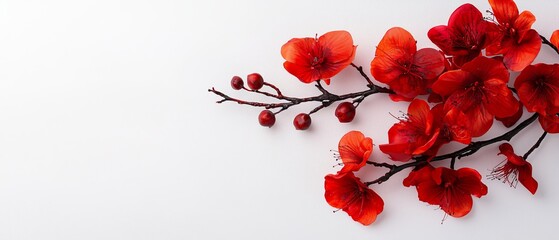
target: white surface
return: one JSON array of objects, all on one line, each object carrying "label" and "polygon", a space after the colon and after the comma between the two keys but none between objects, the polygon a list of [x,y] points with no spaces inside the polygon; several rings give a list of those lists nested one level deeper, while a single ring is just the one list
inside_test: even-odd
[{"label": "white surface", "polygon": [[[386,142],[386,132],[395,120],[387,113],[406,109],[406,103],[392,103],[384,96],[372,96],[359,108],[356,121],[350,124],[337,124],[332,107],[315,114],[310,132],[294,131],[290,123],[295,114],[309,111],[315,105],[303,105],[280,114],[276,126],[270,129],[260,127],[256,119],[259,109],[230,104],[215,105],[218,98],[205,90],[212,86],[243,98],[252,97],[229,89],[230,76],[259,72],[268,80],[277,84],[287,94],[303,96],[317,93],[313,86],[304,86],[282,68],[281,45],[292,37],[303,37],[338,29],[349,30],[359,46],[355,62],[368,69],[375,46],[389,27],[402,26],[414,35],[420,47],[433,47],[425,35],[429,28],[446,23],[452,11],[465,1],[171,1],[103,0],[99,1],[0,1],[0,239],[355,239],[402,239],[406,237],[469,239],[544,239],[554,236],[559,205],[557,146],[559,137],[551,135],[531,157],[540,187],[533,197],[522,187],[513,190],[501,182],[484,180],[489,187],[489,195],[475,200],[473,211],[462,219],[449,218],[441,225],[442,211],[418,201],[415,190],[401,185],[406,172],[375,188],[385,201],[385,210],[371,227],[364,227],[353,221],[342,211],[334,214],[323,198],[323,176],[336,171],[329,149],[335,149],[339,139],[347,130],[358,129],[372,137],[377,144]],[[558,27],[559,5],[544,1],[518,1],[519,9],[530,9],[538,19],[533,27],[547,37]],[[456,165],[475,167],[483,174],[503,159],[494,145]],[[363,88],[363,81],[354,70],[345,70],[328,88],[339,93]],[[540,133],[540,126],[535,125],[512,142],[518,152],[525,152]],[[559,58],[545,45],[540,61],[558,62]],[[481,10],[490,9],[487,1],[472,1]],[[380,172],[370,171],[360,174],[365,179],[372,179]],[[372,158],[387,159],[376,148]],[[491,133],[504,131],[497,125]]]}]

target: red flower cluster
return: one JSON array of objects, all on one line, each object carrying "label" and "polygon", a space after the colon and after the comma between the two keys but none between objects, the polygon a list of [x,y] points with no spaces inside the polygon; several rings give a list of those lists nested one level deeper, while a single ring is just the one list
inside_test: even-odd
[{"label": "red flower cluster", "polygon": [[[342,157],[344,166],[337,175],[327,175],[326,180],[326,194],[328,203],[347,212],[356,220],[364,224],[373,222],[367,221],[381,212],[378,195],[364,186],[384,181],[403,166],[419,166],[402,182],[406,187],[415,186],[420,201],[439,206],[447,215],[460,218],[470,212],[473,203],[472,196],[480,197],[487,194],[487,187],[481,181],[481,176],[476,170],[469,168],[454,169],[454,161],[475,151],[472,138],[484,136],[492,126],[495,118],[508,127],[514,126],[525,110],[537,113],[542,129],[549,133],[559,133],[559,64],[532,64],[542,45],[539,34],[530,27],[536,18],[528,11],[520,13],[512,0],[488,0],[494,12],[490,18],[484,18],[479,10],[471,4],[464,4],[453,12],[447,24],[429,29],[428,36],[440,49],[425,48],[417,50],[416,41],[408,31],[399,27],[389,29],[379,43],[371,64],[371,73],[376,80],[386,84],[393,92],[390,97],[395,101],[410,101],[408,111],[388,130],[388,143],[379,145],[381,151],[397,162],[413,162],[398,166],[385,163],[367,162],[376,167],[385,167],[390,170],[386,175],[365,185],[357,178],[347,174],[362,168],[370,154],[370,145],[366,144],[367,148],[361,148],[362,134],[350,133],[342,138],[342,142],[347,142],[347,135],[355,135],[351,150],[344,150]],[[532,176],[532,167],[524,158],[515,154],[510,144],[506,143],[500,146],[501,153],[508,158],[489,175],[491,179],[499,179],[515,187],[517,180],[535,195],[538,183]],[[457,142],[470,145],[452,155],[437,156],[442,146],[451,142]],[[431,166],[431,161],[437,161],[451,157],[451,168]],[[551,46],[559,46],[559,29],[551,37]],[[416,97],[430,93],[429,100],[435,104],[432,108],[429,103]],[[365,206],[356,211],[347,207],[357,202]],[[521,71],[510,85],[511,71]],[[377,206],[370,216],[360,211],[373,208]],[[338,182],[349,184],[352,190],[337,189],[345,186]],[[340,200],[331,196],[344,196],[345,201]]]},{"label": "red flower cluster", "polygon": [[[393,175],[406,169],[414,168],[403,182],[403,186],[416,188],[419,200],[439,207],[449,216],[462,218],[472,210],[474,196],[479,198],[487,194],[488,190],[478,171],[466,167],[454,169],[457,161],[495,143],[510,140],[537,119],[544,133],[524,155],[517,155],[510,143],[502,143],[498,150],[507,158],[496,166],[488,176],[514,186],[519,182],[534,195],[539,185],[532,175],[532,165],[526,160],[549,133],[559,133],[559,64],[533,63],[544,43],[559,54],[559,30],[553,32],[549,41],[531,27],[536,18],[529,10],[520,12],[513,0],[488,0],[492,10],[486,18],[473,4],[463,4],[452,13],[446,25],[432,27],[426,36],[440,49],[419,48],[413,36],[401,27],[390,28],[379,42],[370,65],[370,72],[376,81],[383,83],[386,87],[375,84],[362,67],[353,64],[356,48],[348,31],[334,31],[312,38],[293,38],[282,46],[281,54],[285,60],[283,67],[302,82],[311,83],[320,91],[320,95],[300,98],[287,96],[256,72],[247,76],[248,89],[240,77],[231,79],[231,88],[263,95],[279,101],[275,103],[252,102],[234,98],[214,89],[208,90],[224,98],[217,103],[228,101],[265,108],[258,117],[261,126],[271,127],[275,123],[277,114],[297,104],[308,102],[319,102],[309,113],[299,113],[294,120],[295,129],[302,130],[309,128],[312,114],[340,101],[334,115],[343,123],[351,122],[356,116],[356,109],[365,98],[375,93],[387,93],[393,101],[409,101],[408,109],[388,131],[388,143],[380,144],[378,148],[394,162],[369,161],[373,148],[373,140],[357,130],[349,132],[342,137],[338,146],[339,159],[343,167],[335,174],[325,176],[325,197],[328,204],[345,212],[354,220],[364,225],[372,224],[383,210],[385,201],[369,186],[387,181]],[[330,93],[320,82],[328,84],[332,78],[351,64],[367,82],[367,90],[343,94]],[[383,175],[371,181],[364,182],[354,174],[367,165],[388,170]],[[509,130],[498,136],[487,139],[486,134],[494,123],[495,118]],[[443,147],[453,141],[466,145],[452,152],[439,154]],[[436,166],[435,162],[450,160],[449,167]],[[517,124],[525,111],[533,114]],[[484,140],[475,139],[484,136]]]},{"label": "red flower cluster", "polygon": [[341,138],[338,148],[339,156],[342,162],[343,167],[336,175],[330,174],[325,177],[325,197],[327,201],[331,206],[342,210],[346,212],[355,220],[365,225],[369,225],[375,221],[377,215],[381,213],[383,209],[384,203],[381,197],[366,186],[359,178],[355,177],[353,172],[359,170],[365,165],[371,154],[373,146],[371,138],[365,137],[360,131],[350,131]]}]

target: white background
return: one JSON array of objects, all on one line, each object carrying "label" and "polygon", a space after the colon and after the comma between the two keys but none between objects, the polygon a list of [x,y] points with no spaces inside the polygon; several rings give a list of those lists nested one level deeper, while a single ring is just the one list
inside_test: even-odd
[{"label": "white background", "polygon": [[[276,125],[271,129],[260,127],[257,122],[258,109],[230,103],[214,104],[220,98],[206,91],[212,86],[238,97],[260,100],[264,99],[230,89],[229,81],[232,76],[259,72],[289,95],[304,96],[319,94],[312,86],[302,84],[283,69],[280,46],[292,37],[307,37],[342,28],[351,32],[358,50],[355,63],[369,69],[375,46],[389,27],[402,26],[413,34],[421,47],[434,47],[425,34],[433,26],[446,25],[449,15],[464,1],[308,1],[294,0],[272,1],[216,1],[138,0],[54,1],[2,0],[0,4],[0,239],[343,239],[401,239],[405,237],[440,239],[548,239],[555,234],[559,204],[557,148],[559,137],[551,135],[530,158],[534,166],[534,175],[541,185],[534,197],[520,185],[515,190],[497,181],[483,180],[489,187],[488,196],[474,200],[473,212],[460,219],[449,218],[442,224],[443,212],[417,200],[417,192],[400,184],[407,171],[374,188],[385,200],[385,210],[372,226],[364,227],[353,221],[343,212],[334,213],[323,197],[324,176],[338,170],[329,150],[336,149],[339,138],[347,131],[357,129],[372,137],[377,145],[387,141],[387,130],[396,121],[388,114],[406,110],[407,103],[393,103],[385,96],[370,96],[358,109],[356,120],[349,124],[338,124],[331,107],[314,115],[310,131],[295,131],[291,123],[294,115],[315,108],[313,104],[300,105],[279,115]],[[533,27],[548,38],[559,25],[559,5],[546,1],[518,1],[519,9],[530,9],[538,18]],[[495,144],[457,163],[457,167],[470,166],[485,174],[503,159]],[[352,68],[332,80],[329,90],[339,93],[364,89],[364,81]],[[518,153],[524,153],[542,132],[537,123],[512,141]],[[544,45],[538,62],[559,62],[559,57]],[[365,180],[371,180],[383,172],[368,168],[359,174]],[[388,158],[376,148],[372,159],[385,162]],[[483,12],[489,8],[487,1],[472,1]],[[505,131],[501,125],[495,124],[490,136]]]}]

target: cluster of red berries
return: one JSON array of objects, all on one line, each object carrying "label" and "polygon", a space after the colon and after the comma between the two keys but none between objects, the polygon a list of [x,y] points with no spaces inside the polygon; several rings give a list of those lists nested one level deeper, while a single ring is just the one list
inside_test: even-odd
[{"label": "cluster of red berries", "polygon": [[[262,76],[258,73],[252,73],[246,76],[247,81],[248,89],[244,87],[244,82],[242,78],[238,76],[234,76],[231,80],[231,87],[235,90],[240,90],[242,89],[255,92],[259,90],[265,85],[273,86],[270,84],[265,82]],[[355,118],[356,108],[353,103],[349,102],[341,102],[337,107],[335,111],[335,115],[341,123],[346,123],[350,122]],[[294,129],[301,130],[305,130],[309,128],[312,122],[310,114],[305,113],[301,113],[296,115],[293,121]],[[261,111],[258,117],[258,120],[261,126],[267,127],[271,127],[275,124],[276,120],[275,113],[267,109],[262,111]]]}]

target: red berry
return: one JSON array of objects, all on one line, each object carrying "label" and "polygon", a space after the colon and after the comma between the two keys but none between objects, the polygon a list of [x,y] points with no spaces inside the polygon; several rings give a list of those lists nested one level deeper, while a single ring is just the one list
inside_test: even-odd
[{"label": "red berry", "polygon": [[337,107],[335,111],[335,116],[338,118],[339,122],[344,123],[350,122],[354,119],[356,111],[356,110],[353,104],[349,102],[341,102]]},{"label": "red berry", "polygon": [[273,114],[270,110],[264,110],[259,114],[258,119],[261,126],[269,127],[273,126],[276,120],[275,116],[274,112]]},{"label": "red berry", "polygon": [[304,130],[308,129],[311,124],[311,118],[309,114],[303,113],[301,113],[296,116],[295,117],[293,123],[296,129],[299,130]]},{"label": "red berry", "polygon": [[247,76],[247,82],[250,89],[254,90],[258,90],[263,87],[264,81],[261,75],[257,73],[252,73]]},{"label": "red berry", "polygon": [[242,89],[244,85],[244,83],[241,77],[237,76],[234,76],[231,80],[231,86],[233,89],[238,90]]}]

